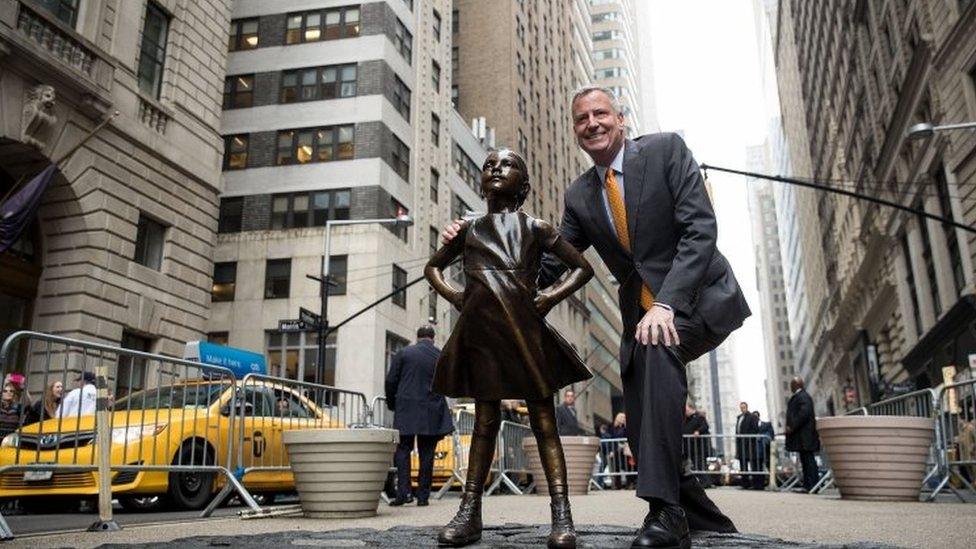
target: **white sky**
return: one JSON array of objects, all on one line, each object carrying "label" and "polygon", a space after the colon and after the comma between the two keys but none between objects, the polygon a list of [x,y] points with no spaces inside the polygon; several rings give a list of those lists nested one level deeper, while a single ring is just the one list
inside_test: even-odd
[{"label": "white sky", "polygon": [[[698,162],[740,169],[746,169],[746,146],[764,142],[767,123],[752,3],[748,0],[637,0],[641,12],[640,33],[649,33],[652,51],[642,50],[643,70],[651,68],[646,61],[651,56],[658,122],[662,131],[682,131]],[[766,419],[765,367],[758,294],[756,289],[755,260],[745,179],[737,176],[710,172],[719,229],[718,247],[729,259],[754,315],[729,339],[738,375],[739,399],[748,401],[751,409],[759,409]]]}]

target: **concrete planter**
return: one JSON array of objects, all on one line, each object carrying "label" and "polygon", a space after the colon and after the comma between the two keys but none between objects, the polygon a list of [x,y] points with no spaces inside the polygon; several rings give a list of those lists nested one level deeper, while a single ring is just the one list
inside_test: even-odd
[{"label": "concrete planter", "polygon": [[[584,436],[562,436],[560,439],[565,457],[567,469],[567,481],[570,495],[584,495],[588,493],[589,482],[600,445],[599,438]],[[537,444],[534,437],[528,436],[522,441],[528,462],[528,468],[536,483],[538,495],[549,495],[546,477],[540,461]]]},{"label": "concrete planter", "polygon": [[349,518],[375,516],[379,501],[399,436],[397,431],[388,429],[315,429],[311,430],[285,430],[282,434],[288,453],[303,511],[309,518]]},{"label": "concrete planter", "polygon": [[834,474],[834,480],[840,491],[842,498],[849,499],[885,501],[917,501],[926,469],[926,462],[934,435],[934,420],[929,418],[885,416],[840,416],[818,418],[817,423],[819,434]]}]

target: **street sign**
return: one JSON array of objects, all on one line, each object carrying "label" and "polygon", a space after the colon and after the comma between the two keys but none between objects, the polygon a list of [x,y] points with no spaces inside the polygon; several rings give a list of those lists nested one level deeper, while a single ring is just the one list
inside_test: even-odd
[{"label": "street sign", "polygon": [[305,331],[308,327],[299,319],[289,319],[285,320],[279,320],[278,327],[279,331],[288,332]]},{"label": "street sign", "polygon": [[204,341],[190,341],[185,344],[184,359],[229,369],[237,376],[243,378],[247,373],[266,374],[267,368],[264,355],[250,351],[219,345]]},{"label": "street sign", "polygon": [[299,321],[309,327],[317,327],[321,322],[321,316],[310,311],[302,307],[299,311]]}]

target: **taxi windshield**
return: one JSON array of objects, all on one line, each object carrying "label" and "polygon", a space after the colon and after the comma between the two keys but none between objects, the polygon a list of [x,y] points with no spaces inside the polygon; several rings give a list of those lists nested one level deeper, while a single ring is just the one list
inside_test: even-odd
[{"label": "taxi windshield", "polygon": [[214,382],[186,385],[166,386],[139,391],[117,401],[112,407],[116,410],[145,410],[175,408],[205,408],[214,403],[228,386],[227,383]]}]

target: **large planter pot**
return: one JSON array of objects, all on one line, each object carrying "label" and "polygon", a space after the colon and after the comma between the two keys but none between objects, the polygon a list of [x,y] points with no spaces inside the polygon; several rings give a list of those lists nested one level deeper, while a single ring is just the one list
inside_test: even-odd
[{"label": "large planter pot", "polygon": [[818,430],[842,498],[849,499],[891,501],[917,501],[926,469],[926,462],[934,435],[934,420],[929,418],[886,416],[837,416],[817,419]]},{"label": "large planter pot", "polygon": [[[570,495],[584,495],[588,493],[589,482],[600,445],[600,441],[598,437],[578,436],[560,436],[566,462],[568,487]],[[526,453],[529,472],[533,475],[539,495],[549,495],[549,490],[545,474],[539,456],[536,440],[528,435],[523,441],[523,448]]]},{"label": "large planter pot", "polygon": [[313,518],[348,518],[376,516],[379,500],[399,437],[397,430],[383,429],[313,429],[309,430],[287,430],[282,432],[294,475],[296,487],[305,516]]}]

